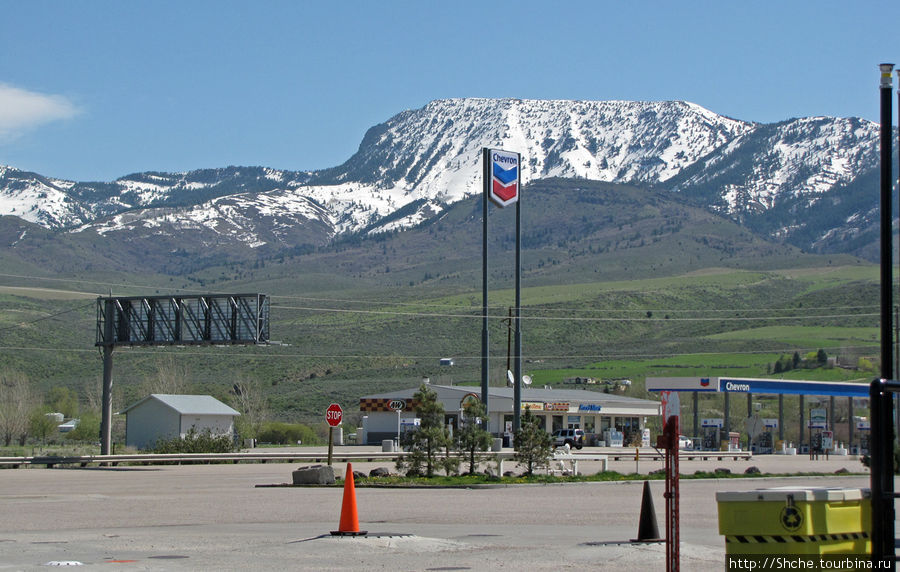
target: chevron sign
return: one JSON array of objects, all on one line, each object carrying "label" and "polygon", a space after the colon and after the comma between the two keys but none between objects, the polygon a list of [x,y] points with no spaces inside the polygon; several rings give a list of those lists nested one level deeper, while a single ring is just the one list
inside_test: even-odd
[{"label": "chevron sign", "polygon": [[489,198],[501,208],[517,202],[519,196],[520,162],[520,153],[500,150],[490,150],[490,175]]}]

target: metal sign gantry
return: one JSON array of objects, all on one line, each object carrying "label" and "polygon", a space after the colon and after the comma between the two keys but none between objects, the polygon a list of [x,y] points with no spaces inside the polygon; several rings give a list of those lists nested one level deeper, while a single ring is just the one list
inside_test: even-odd
[{"label": "metal sign gantry", "polygon": [[97,299],[96,347],[102,347],[104,364],[101,429],[101,454],[110,455],[112,406],[112,354],[116,347],[133,346],[265,344],[269,342],[269,299],[266,294],[228,294],[114,297],[101,297]]}]

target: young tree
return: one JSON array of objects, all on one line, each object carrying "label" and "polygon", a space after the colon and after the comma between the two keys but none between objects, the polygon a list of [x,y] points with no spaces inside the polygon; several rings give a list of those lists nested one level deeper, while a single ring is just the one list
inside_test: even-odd
[{"label": "young tree", "polygon": [[401,446],[409,453],[405,457],[399,458],[396,464],[399,470],[408,469],[408,474],[413,473],[421,474],[423,470],[426,477],[432,477],[438,462],[438,454],[450,444],[450,434],[444,426],[444,409],[442,404],[438,401],[436,392],[424,383],[413,396],[413,400],[416,404],[416,414],[420,421],[420,425],[417,429],[406,432],[401,437]]},{"label": "young tree", "polygon": [[492,438],[489,432],[484,429],[487,424],[488,417],[484,405],[480,400],[465,404],[462,414],[463,422],[462,428],[458,432],[460,451],[466,453],[469,459],[469,474],[475,473],[475,464],[476,452],[488,450],[492,443]]},{"label": "young tree", "polygon": [[532,476],[535,467],[547,464],[552,456],[552,437],[541,425],[541,420],[530,413],[530,407],[526,409],[520,420],[520,430],[514,435],[515,460],[526,467],[526,475]]},{"label": "young tree", "polygon": [[95,442],[99,440],[100,436],[100,432],[101,420],[100,415],[94,412],[83,412],[80,416],[78,425],[72,430],[65,434],[66,440],[78,441]]},{"label": "young tree", "polygon": [[0,372],[0,436],[5,446],[9,446],[14,439],[18,440],[23,445],[28,433],[29,412],[33,405],[34,399],[25,375],[16,371],[5,369]]},{"label": "young tree", "polygon": [[263,393],[259,380],[241,377],[233,385],[232,391],[235,408],[242,414],[236,421],[236,430],[240,436],[248,438],[258,438],[264,422],[268,421],[269,413],[268,401]]},{"label": "young tree", "polygon": [[185,393],[188,387],[188,372],[186,367],[176,363],[174,356],[170,355],[166,355],[157,361],[155,375],[146,378],[142,385],[145,394],[168,394],[172,395]]},{"label": "young tree", "polygon": [[[28,423],[28,432],[36,438],[40,439],[42,444],[46,444],[48,437],[54,435],[57,427],[57,422],[46,414],[50,412],[46,406],[40,406],[34,408],[30,411]],[[20,440],[20,445],[24,445],[24,435]]]},{"label": "young tree", "polygon": [[65,418],[71,419],[78,416],[79,408],[78,398],[75,392],[64,386],[55,386],[50,389],[46,396],[45,401],[53,412],[59,412],[63,414]]}]

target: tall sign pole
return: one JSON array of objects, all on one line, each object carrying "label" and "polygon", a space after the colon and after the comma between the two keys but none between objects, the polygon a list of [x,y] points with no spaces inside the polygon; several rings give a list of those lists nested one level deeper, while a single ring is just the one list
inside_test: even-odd
[{"label": "tall sign pole", "polygon": [[[483,255],[482,266],[483,284],[482,309],[481,388],[481,399],[489,419],[489,341],[488,318],[488,199],[491,174],[490,157],[490,151],[487,147],[482,149],[483,176],[483,238],[482,245]],[[490,431],[489,422],[484,430]]]},{"label": "tall sign pole", "polygon": [[488,243],[487,239],[488,227],[488,199],[502,208],[516,203],[516,232],[515,291],[516,300],[515,316],[514,413],[514,430],[518,430],[520,422],[522,369],[520,314],[521,300],[520,294],[521,222],[520,196],[521,188],[521,155],[516,152],[494,149],[482,148],[484,194],[483,203],[483,300],[482,361],[482,400],[488,412],[488,266],[487,259]]},{"label": "tall sign pole", "polygon": [[515,253],[515,301],[514,364],[514,375],[515,379],[514,390],[514,433],[520,429],[522,377],[523,379],[522,362],[521,302],[521,194],[522,190],[521,183],[521,157],[519,156],[517,175],[518,199],[516,203],[516,230]]}]

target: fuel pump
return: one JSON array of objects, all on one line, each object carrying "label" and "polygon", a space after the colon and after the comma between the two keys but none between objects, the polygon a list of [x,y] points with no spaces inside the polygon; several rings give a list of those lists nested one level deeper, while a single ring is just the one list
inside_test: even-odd
[{"label": "fuel pump", "polygon": [[724,426],[724,420],[721,418],[711,418],[707,419],[701,419],[701,450],[713,451],[719,450],[720,446],[721,431]]},{"label": "fuel pump", "polygon": [[759,454],[770,454],[775,452],[775,446],[774,432],[778,427],[778,419],[770,418],[763,418],[763,430],[757,437],[755,441],[755,452]]}]

